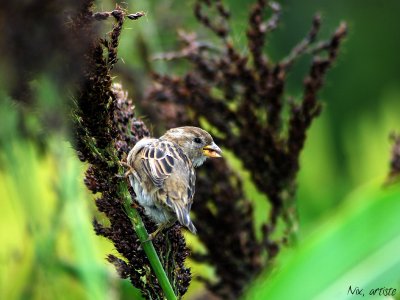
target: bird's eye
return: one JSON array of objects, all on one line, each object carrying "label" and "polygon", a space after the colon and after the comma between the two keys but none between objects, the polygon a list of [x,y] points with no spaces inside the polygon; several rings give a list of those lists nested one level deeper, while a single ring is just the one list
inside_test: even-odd
[{"label": "bird's eye", "polygon": [[194,142],[199,144],[203,142],[202,141],[200,138],[196,137],[195,139],[194,137]]}]

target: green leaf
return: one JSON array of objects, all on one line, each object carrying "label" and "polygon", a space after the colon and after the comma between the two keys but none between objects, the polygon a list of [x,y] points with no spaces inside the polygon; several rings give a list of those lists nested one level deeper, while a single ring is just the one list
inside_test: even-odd
[{"label": "green leaf", "polygon": [[400,186],[380,187],[377,183],[363,188],[351,194],[340,209],[309,236],[301,241],[296,249],[287,251],[278,263],[278,269],[271,274],[263,274],[251,288],[246,295],[247,299],[354,299],[355,295],[350,292],[358,288],[366,298],[376,298],[381,296],[370,296],[370,291],[379,288],[396,288],[399,295],[400,271]]}]

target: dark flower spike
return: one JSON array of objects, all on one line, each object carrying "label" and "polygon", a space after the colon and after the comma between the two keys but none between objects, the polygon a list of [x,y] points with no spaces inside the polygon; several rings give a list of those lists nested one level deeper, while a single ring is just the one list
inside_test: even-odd
[{"label": "dark flower spike", "polygon": [[[214,265],[218,281],[203,280],[212,292],[224,299],[237,299],[249,281],[268,265],[277,254],[281,245],[292,237],[297,225],[296,207],[293,201],[296,185],[296,175],[299,169],[299,157],[304,145],[308,128],[321,111],[321,105],[317,100],[317,93],[321,89],[326,73],[336,59],[339,48],[347,32],[346,24],[342,23],[327,41],[316,43],[321,21],[320,15],[314,17],[310,30],[302,41],[296,45],[286,58],[276,63],[270,62],[263,49],[268,34],[277,27],[280,15],[280,6],[276,3],[259,0],[251,8],[247,33],[249,53],[244,54],[238,51],[231,42],[227,8],[224,13],[215,8],[215,14],[207,13],[222,2],[197,0],[194,7],[194,13],[199,22],[213,31],[221,40],[213,49],[197,47],[200,43],[195,34],[180,33],[185,48],[164,57],[169,59],[184,58],[192,64],[191,70],[182,76],[154,74],[154,83],[142,105],[157,121],[162,120],[169,127],[176,127],[185,124],[199,126],[199,119],[205,120],[213,130],[216,142],[231,150],[242,162],[244,168],[250,171],[251,178],[259,192],[267,196],[270,206],[268,221],[259,228],[253,228],[253,203],[245,197],[241,180],[224,161],[209,162],[199,173],[196,197],[201,201],[195,201],[193,206],[199,230],[198,235],[207,249],[207,254],[193,256]],[[304,92],[301,100],[288,102],[285,93],[286,78],[295,61],[310,52],[313,56],[309,73],[304,80]],[[278,220],[283,220],[287,227],[279,237],[277,232]],[[267,21],[263,16],[267,9],[272,13]],[[283,108],[289,108],[289,117],[282,115]],[[258,241],[255,234],[260,229],[263,237]]]},{"label": "dark flower spike", "polygon": [[[115,20],[112,30],[107,38],[99,39],[92,26],[95,19],[91,10],[93,2],[88,2],[72,22],[71,31],[80,37],[81,31],[87,32],[90,46],[85,55],[85,66],[83,79],[76,97],[76,106],[73,114],[74,128],[74,146],[77,151],[79,159],[89,164],[84,181],[89,190],[100,195],[96,200],[96,206],[109,220],[109,227],[94,219],[93,224],[96,233],[111,240],[120,255],[108,255],[108,261],[114,265],[122,278],[128,278],[136,288],[140,289],[144,297],[151,299],[175,299],[174,292],[179,298],[187,291],[191,278],[190,270],[184,264],[188,251],[183,237],[179,230],[171,230],[167,235],[166,239],[154,241],[154,248],[151,242],[145,243],[146,236],[141,219],[149,231],[154,231],[156,225],[144,217],[140,207],[132,208],[131,199],[135,199],[134,191],[129,192],[124,178],[118,175],[124,172],[120,163],[137,141],[144,137],[149,136],[149,132],[143,122],[135,117],[133,104],[120,84],[112,84],[110,72],[117,60],[117,53],[120,34],[127,14],[118,6],[110,14]],[[157,252],[169,279],[160,277],[159,274],[165,274],[161,264],[155,267],[158,257]],[[99,13],[100,19],[107,15]],[[170,281],[174,290],[169,286]]]}]

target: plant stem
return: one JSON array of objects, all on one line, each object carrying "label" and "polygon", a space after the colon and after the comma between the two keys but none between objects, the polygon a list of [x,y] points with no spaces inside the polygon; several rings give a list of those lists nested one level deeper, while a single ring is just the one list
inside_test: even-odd
[{"label": "plant stem", "polygon": [[140,216],[138,212],[131,204],[131,199],[125,183],[121,183],[120,186],[121,195],[123,196],[123,202],[124,208],[134,227],[134,229],[142,245],[144,251],[149,260],[151,266],[159,282],[167,300],[175,300],[177,299],[167,276],[165,272],[151,240],[149,240],[149,235]]}]

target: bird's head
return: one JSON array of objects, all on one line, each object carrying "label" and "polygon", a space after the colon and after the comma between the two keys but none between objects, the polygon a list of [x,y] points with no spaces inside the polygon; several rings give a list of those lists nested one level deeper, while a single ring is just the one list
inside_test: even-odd
[{"label": "bird's head", "polygon": [[195,167],[200,166],[205,161],[207,157],[221,157],[222,150],[215,144],[212,137],[209,133],[202,129],[197,127],[186,126],[184,127],[172,128],[165,133],[160,139],[170,141],[178,145],[188,157],[192,162]]}]

